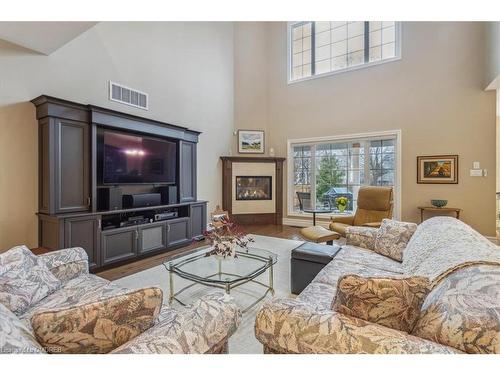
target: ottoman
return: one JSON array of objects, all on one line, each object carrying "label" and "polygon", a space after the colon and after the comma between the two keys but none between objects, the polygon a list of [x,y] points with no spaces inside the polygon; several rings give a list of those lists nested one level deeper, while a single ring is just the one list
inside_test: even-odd
[{"label": "ottoman", "polygon": [[300,294],[304,288],[305,289],[321,270],[324,266],[330,262],[340,250],[342,247],[335,244],[331,245],[326,245],[309,242],[306,242],[291,252],[291,292],[294,294]]},{"label": "ottoman", "polygon": [[311,226],[313,227],[302,228],[300,232],[301,235],[308,240],[317,243],[321,243],[325,242],[329,245],[332,245],[334,240],[338,240],[341,236],[339,233],[329,230],[320,226]]}]

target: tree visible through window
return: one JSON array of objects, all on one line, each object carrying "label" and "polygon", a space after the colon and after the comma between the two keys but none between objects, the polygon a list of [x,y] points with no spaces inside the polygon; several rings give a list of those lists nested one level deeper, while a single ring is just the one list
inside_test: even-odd
[{"label": "tree visible through window", "polygon": [[316,207],[335,207],[335,198],[343,196],[349,199],[347,210],[352,211],[356,209],[359,188],[364,185],[381,186],[395,186],[396,164],[396,150],[394,137],[389,137],[385,139],[362,139],[349,141],[312,143],[306,145],[302,144],[292,145],[294,185],[291,190],[293,194],[293,211],[299,211],[299,204],[296,192],[302,192],[309,193]]}]

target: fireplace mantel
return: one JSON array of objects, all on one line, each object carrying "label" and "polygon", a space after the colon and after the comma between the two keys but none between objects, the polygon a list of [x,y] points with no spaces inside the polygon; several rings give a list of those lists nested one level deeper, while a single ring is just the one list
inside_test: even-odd
[{"label": "fireplace mantel", "polygon": [[[229,213],[234,221],[243,224],[282,224],[283,210],[283,165],[286,158],[277,157],[228,156],[220,156],[223,164],[222,173],[223,190],[222,199],[223,209]],[[242,200],[236,198],[236,178],[258,178],[269,177],[272,184],[269,199],[246,199]]]},{"label": "fireplace mantel", "polygon": [[283,163],[286,159],[287,158],[279,157],[258,157],[236,156],[221,156],[220,158],[223,162],[227,161],[234,162],[243,162],[243,163],[256,162],[279,163],[277,162]]}]

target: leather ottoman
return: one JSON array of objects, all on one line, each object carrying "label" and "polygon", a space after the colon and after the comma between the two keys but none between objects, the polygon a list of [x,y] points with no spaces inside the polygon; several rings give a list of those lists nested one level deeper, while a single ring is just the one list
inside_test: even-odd
[{"label": "leather ottoman", "polygon": [[305,289],[321,270],[324,266],[330,262],[342,247],[335,244],[331,245],[326,245],[309,242],[306,242],[291,252],[291,292],[294,294],[300,294],[304,288]]}]

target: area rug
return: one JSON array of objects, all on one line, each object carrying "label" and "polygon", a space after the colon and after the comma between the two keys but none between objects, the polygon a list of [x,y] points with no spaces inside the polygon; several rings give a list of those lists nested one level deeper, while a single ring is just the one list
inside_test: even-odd
[{"label": "area rug", "polygon": [[[274,267],[274,279],[275,297],[290,297],[290,255],[292,250],[301,245],[301,241],[290,240],[264,236],[249,234],[256,241],[252,246],[274,252],[279,257]],[[273,297],[269,294],[265,299],[243,314],[242,321],[237,331],[229,340],[229,353],[234,354],[262,354],[262,346],[254,337],[254,324],[256,315],[263,303]],[[168,304],[168,294],[169,288],[168,273],[163,265],[161,265],[117,280],[114,282],[122,287],[137,288],[155,285],[159,286],[164,292],[164,302]],[[240,307],[245,308],[250,305],[264,293],[264,287],[252,283],[248,283],[230,291]],[[179,297],[185,303],[192,302],[213,288],[200,285],[196,285],[185,292]],[[177,290],[191,283],[174,275],[175,290]],[[268,284],[268,272],[257,277],[258,280]],[[174,302],[171,308],[182,309],[180,304]]]}]

